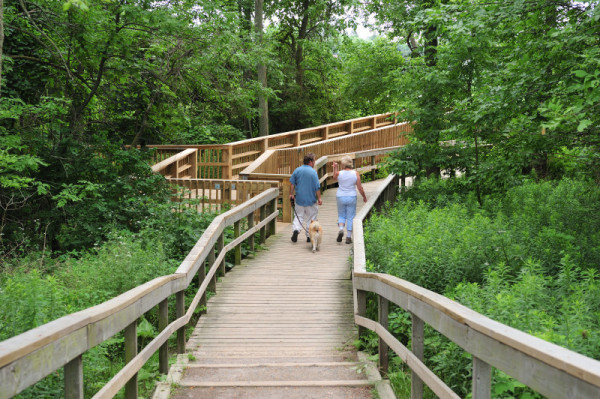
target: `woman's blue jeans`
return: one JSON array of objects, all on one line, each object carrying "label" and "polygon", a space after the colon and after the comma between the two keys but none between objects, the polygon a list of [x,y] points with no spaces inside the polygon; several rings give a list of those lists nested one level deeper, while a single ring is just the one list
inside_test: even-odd
[{"label": "woman's blue jeans", "polygon": [[341,197],[336,197],[337,201],[338,219],[338,224],[345,223],[347,231],[352,231],[353,223],[353,219],[356,215],[357,197],[355,196],[343,196]]}]

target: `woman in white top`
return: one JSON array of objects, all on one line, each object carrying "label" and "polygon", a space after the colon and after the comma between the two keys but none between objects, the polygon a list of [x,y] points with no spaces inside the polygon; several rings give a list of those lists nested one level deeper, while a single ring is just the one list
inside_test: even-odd
[{"label": "woman in white top", "polygon": [[347,230],[346,241],[347,245],[351,243],[353,220],[356,214],[357,198],[356,188],[362,196],[365,203],[367,198],[361,184],[361,179],[359,173],[352,169],[353,162],[350,156],[344,156],[340,162],[342,171],[336,162],[333,163],[333,179],[337,181],[339,186],[336,195],[338,215],[338,222],[339,230],[337,238],[337,242],[341,242],[343,237],[345,225]]}]

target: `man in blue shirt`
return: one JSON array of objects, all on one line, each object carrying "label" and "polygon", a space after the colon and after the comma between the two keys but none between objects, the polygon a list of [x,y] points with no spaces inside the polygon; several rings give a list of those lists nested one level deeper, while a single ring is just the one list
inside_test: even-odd
[{"label": "man in blue shirt", "polygon": [[317,219],[318,213],[318,205],[322,205],[319,179],[317,173],[314,169],[315,159],[314,153],[309,153],[304,156],[303,165],[295,169],[290,179],[291,186],[290,191],[290,200],[295,200],[295,216],[293,222],[293,234],[291,240],[296,243],[298,235],[302,228],[306,231],[307,242],[310,242],[308,231],[308,226],[312,220]]}]

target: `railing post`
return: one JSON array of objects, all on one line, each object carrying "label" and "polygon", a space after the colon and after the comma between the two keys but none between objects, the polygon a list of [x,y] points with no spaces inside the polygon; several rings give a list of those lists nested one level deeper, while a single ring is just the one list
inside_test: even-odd
[{"label": "railing post", "polygon": [[299,132],[293,135],[293,147],[299,147],[300,145],[300,132]]},{"label": "railing post", "polygon": [[[137,320],[125,327],[124,334],[125,362],[126,364],[132,360],[137,354]],[[125,399],[138,399],[138,394],[137,373],[125,384]]]},{"label": "railing post", "polygon": [[[235,259],[234,264],[236,265],[240,265],[241,263],[241,243],[239,243],[239,244],[235,246],[234,255],[235,255]],[[234,222],[234,239],[237,239],[240,235],[240,220]],[[225,275],[225,271],[223,270],[221,275]]]},{"label": "railing post", "polygon": [[292,223],[292,210],[291,203],[289,199],[291,184],[288,179],[284,179],[282,182],[282,221],[285,223]]},{"label": "railing post", "polygon": [[329,138],[329,126],[325,126],[323,129],[323,141],[328,140]]},{"label": "railing post", "polygon": [[[263,226],[260,230],[260,243],[263,244],[266,242],[266,226]],[[266,217],[266,205],[264,205],[260,207],[260,219],[262,223]]]},{"label": "railing post", "polygon": [[232,179],[233,174],[232,169],[232,146],[228,146],[223,149],[221,153],[222,155],[222,163],[224,163],[227,165],[221,167],[221,178],[226,180],[231,179]]},{"label": "railing post", "polygon": [[[203,261],[199,268],[198,273],[198,286],[200,287],[204,281],[206,277],[206,264],[207,260]],[[206,309],[207,302],[206,289],[205,291],[202,295],[199,302],[200,305],[205,307],[201,312],[201,314],[205,314],[207,312]]]},{"label": "railing post", "polygon": [[[376,169],[374,168],[371,171],[371,177],[373,181],[376,179]],[[371,156],[371,165],[373,168],[376,165],[375,160],[375,156]]]},{"label": "railing post", "polygon": [[[176,315],[177,319],[183,317],[185,312],[185,301],[184,290],[183,290],[176,293]],[[185,325],[177,330],[177,353],[182,355],[185,351],[185,331],[186,327]]]},{"label": "railing post", "polygon": [[[379,294],[378,311],[378,319],[380,324],[388,331],[389,326],[389,322],[388,318],[389,312],[389,300]],[[388,352],[389,346],[379,337],[379,367],[382,372],[387,373],[388,369],[389,361],[388,356]]]},{"label": "railing post", "polygon": [[[275,235],[276,233],[276,219],[277,218],[273,219],[269,222],[269,236]],[[269,204],[269,211],[272,215],[277,209],[277,198],[274,198]]]},{"label": "railing post", "polygon": [[[357,296],[357,315],[365,317],[366,315],[367,304],[366,291],[361,290],[357,290],[356,294]],[[364,336],[367,332],[368,331],[365,327],[359,326],[359,328],[358,332],[359,338]]]},{"label": "railing post", "polygon": [[487,363],[473,356],[473,369],[472,392],[472,399],[490,399],[491,395],[491,384],[492,370],[491,366]]},{"label": "railing post", "polygon": [[[253,234],[248,237],[248,242],[249,250],[253,252],[255,251],[254,234]],[[254,212],[251,212],[248,216],[247,221],[248,219],[248,230],[251,230],[254,226]]]},{"label": "railing post", "polygon": [[192,156],[191,163],[191,178],[193,179],[197,179],[198,175],[198,153],[199,153],[198,149],[196,149],[191,156]]},{"label": "railing post", "polygon": [[[168,298],[160,302],[158,308],[158,331],[161,332],[167,327],[168,323]],[[166,341],[159,349],[159,372],[162,374],[168,374],[168,344]]]},{"label": "railing post", "polygon": [[269,139],[268,138],[264,138],[261,143],[261,149],[262,153],[266,152],[269,149],[268,142]]},{"label": "railing post", "polygon": [[79,355],[64,366],[64,383],[65,399],[84,399],[83,382],[83,365],[82,356]]},{"label": "railing post", "polygon": [[[208,265],[209,270],[213,267],[216,259],[215,254],[215,248],[211,246],[211,249],[207,257]],[[210,282],[208,285],[208,290],[214,293],[216,293],[216,277],[217,273],[215,272],[211,278]]]},{"label": "railing post", "polygon": [[[217,241],[217,251],[220,255],[223,250],[224,246],[224,239],[225,235],[224,232],[219,235],[219,237]],[[222,276],[225,276],[226,269],[226,265],[225,258],[224,256],[219,266],[219,270]],[[216,291],[216,276],[217,274],[215,272],[215,293]],[[241,252],[240,253],[240,259],[241,257]],[[240,249],[241,251],[241,246],[240,245]],[[237,260],[237,256],[236,254],[236,258]],[[213,261],[214,263],[214,258]]]},{"label": "railing post", "polygon": [[[419,360],[424,361],[424,322],[415,315],[411,313],[412,319],[412,352]],[[411,374],[411,399],[423,399],[423,382],[417,374],[413,371]]]}]

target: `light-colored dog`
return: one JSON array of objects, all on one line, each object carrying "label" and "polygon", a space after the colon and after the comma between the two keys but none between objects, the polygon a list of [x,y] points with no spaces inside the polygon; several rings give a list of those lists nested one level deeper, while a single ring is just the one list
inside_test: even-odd
[{"label": "light-colored dog", "polygon": [[312,220],[309,226],[309,236],[311,241],[312,247],[312,251],[313,253],[318,250],[322,240],[323,230],[322,226],[320,224],[317,220]]}]

